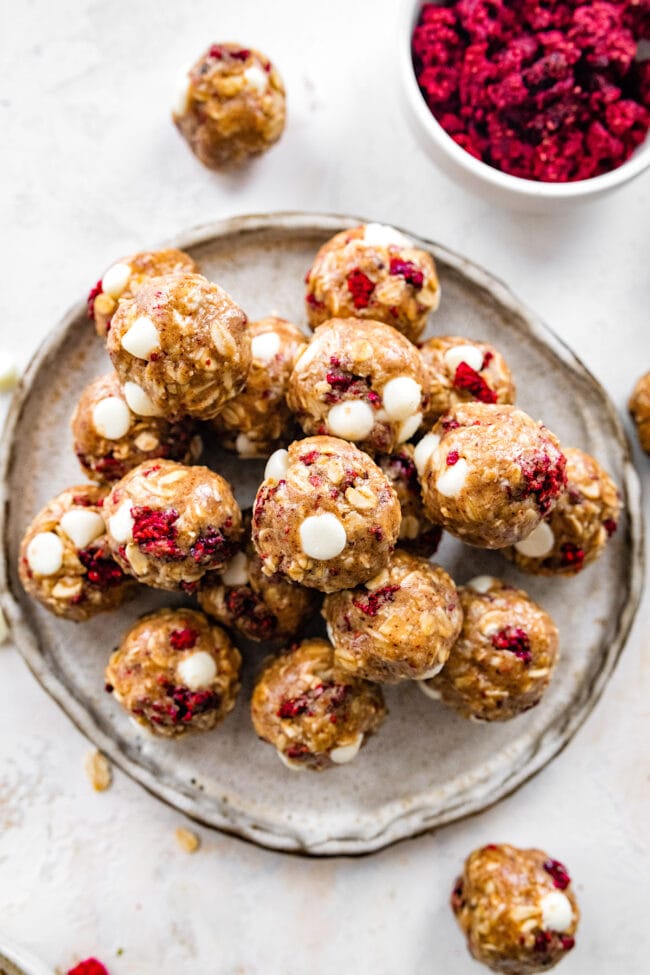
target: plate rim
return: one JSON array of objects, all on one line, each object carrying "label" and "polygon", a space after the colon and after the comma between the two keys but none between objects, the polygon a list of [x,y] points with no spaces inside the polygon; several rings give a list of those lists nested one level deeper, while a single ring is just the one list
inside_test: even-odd
[{"label": "plate rim", "polygon": [[[531,336],[551,350],[574,373],[593,387],[612,426],[623,460],[622,488],[625,496],[631,569],[626,580],[626,601],[618,616],[616,630],[598,672],[583,688],[582,699],[564,721],[543,733],[530,752],[524,753],[511,773],[477,797],[466,796],[431,815],[433,789],[423,790],[419,804],[389,817],[371,834],[361,828],[352,836],[339,836],[314,843],[258,823],[250,812],[240,812],[236,821],[228,803],[215,803],[208,817],[199,800],[160,780],[145,766],[121,752],[116,741],[99,726],[42,655],[35,637],[10,586],[6,536],[10,498],[8,480],[11,473],[15,432],[32,390],[33,378],[48,357],[62,345],[85,307],[81,300],[68,309],[35,350],[15,392],[4,425],[0,454],[0,537],[3,543],[0,564],[0,605],[7,617],[14,643],[38,682],[84,736],[130,777],[157,798],[201,824],[272,850],[315,856],[364,855],[481,812],[514,792],[564,750],[597,704],[618,663],[639,606],[644,579],[644,529],[641,506],[641,484],[633,463],[630,445],[618,413],[606,390],[568,345],[499,278],[475,262],[438,243],[399,227],[405,234],[520,317]],[[233,216],[191,227],[159,245],[187,249],[229,236],[264,231],[330,231],[334,233],[370,220],[364,217],[307,211],[274,211]]]}]

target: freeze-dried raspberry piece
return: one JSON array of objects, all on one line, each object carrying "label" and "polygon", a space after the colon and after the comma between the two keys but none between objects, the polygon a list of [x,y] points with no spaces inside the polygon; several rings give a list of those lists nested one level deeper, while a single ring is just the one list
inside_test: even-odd
[{"label": "freeze-dried raspberry piece", "polygon": [[484,403],[493,404],[497,402],[497,393],[490,387],[482,376],[465,362],[460,362],[456,369],[453,382],[455,388],[464,390],[468,392],[476,399]]},{"label": "freeze-dried raspberry piece", "polygon": [[365,614],[372,617],[376,616],[380,608],[388,602],[392,602],[395,597],[395,593],[399,590],[400,586],[396,584],[391,584],[370,593],[365,601],[362,599],[353,599],[352,602],[355,607]]},{"label": "freeze-dried raspberry piece", "polygon": [[109,975],[108,971],[104,965],[95,958],[90,958],[81,962],[73,968],[68,971],[67,975]]},{"label": "freeze-dried raspberry piece", "polygon": [[355,308],[360,309],[368,307],[375,285],[373,281],[359,268],[354,268],[347,277],[347,287],[352,297]]}]

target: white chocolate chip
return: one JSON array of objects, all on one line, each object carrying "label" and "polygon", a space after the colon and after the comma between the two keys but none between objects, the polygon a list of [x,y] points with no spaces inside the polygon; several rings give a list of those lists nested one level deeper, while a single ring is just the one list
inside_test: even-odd
[{"label": "white chocolate chip", "polygon": [[347,538],[344,526],[333,513],[323,513],[307,517],[300,526],[299,532],[302,551],[310,558],[326,561],[336,557],[343,551],[347,543]]},{"label": "white chocolate chip", "polygon": [[161,416],[162,412],[157,408],[149,396],[140,386],[133,382],[127,381],[124,385],[123,390],[126,401],[131,410],[138,415],[143,416]]},{"label": "white chocolate chip", "polygon": [[64,549],[61,539],[54,532],[41,532],[34,536],[28,545],[26,555],[29,566],[37,575],[49,576],[58,572],[62,566]]},{"label": "white chocolate chip", "polygon": [[295,760],[288,757],[280,750],[276,750],[278,756],[285,766],[292,771],[297,772],[307,771],[304,763]]},{"label": "white chocolate chip", "polygon": [[364,228],[364,242],[370,246],[382,246],[386,247],[392,245],[403,247],[411,246],[409,240],[401,233],[394,228],[390,226],[377,223],[367,223]]},{"label": "white chocolate chip", "polygon": [[248,562],[246,555],[242,552],[238,552],[228,564],[221,574],[221,579],[224,585],[229,586],[242,586],[248,584],[248,574],[247,570]]},{"label": "white chocolate chip", "polygon": [[126,435],[130,427],[132,416],[128,406],[120,397],[111,396],[98,401],[92,409],[92,423],[97,433],[104,438],[111,440],[118,440]]},{"label": "white chocolate chip", "polygon": [[135,438],[134,443],[137,449],[144,452],[149,452],[154,450],[159,447],[160,442],[158,437],[148,431],[144,431]]},{"label": "white chocolate chip", "polygon": [[404,443],[418,431],[422,421],[422,413],[418,412],[404,420],[400,425],[398,432],[398,443]]},{"label": "white chocolate chip", "polygon": [[257,447],[249,437],[242,433],[241,433],[236,437],[235,448],[239,456],[244,457],[253,457],[257,455]]},{"label": "white chocolate chip", "polygon": [[438,478],[436,484],[437,491],[443,496],[451,498],[457,497],[464,487],[469,469],[469,465],[465,459],[461,458],[453,465],[448,467]]},{"label": "white chocolate chip", "polygon": [[361,440],[368,436],[372,430],[375,422],[373,410],[368,403],[358,400],[349,400],[334,405],[329,411],[326,421],[331,434],[346,440]]},{"label": "white chocolate chip", "polygon": [[19,382],[20,374],[15,358],[8,349],[4,348],[0,350],[0,392],[8,392],[14,389]]},{"label": "white chocolate chip", "polygon": [[289,464],[289,458],[288,451],[282,448],[275,451],[269,458],[266,465],[264,475],[265,480],[268,479],[278,481],[282,480],[286,475]]},{"label": "white chocolate chip", "polygon": [[382,395],[383,406],[390,420],[402,421],[407,419],[416,413],[420,405],[422,392],[421,386],[413,378],[406,376],[402,376],[389,380],[384,387]]},{"label": "white chocolate chip", "polygon": [[153,321],[147,316],[139,316],[133,324],[121,338],[121,345],[126,351],[135,357],[147,361],[152,353],[160,349],[159,333]]},{"label": "white chocolate chip", "polygon": [[420,678],[421,682],[431,679],[437,675],[442,669],[446,661],[442,661],[428,671]]},{"label": "white chocolate chip", "polygon": [[560,891],[556,890],[548,893],[542,897],[539,906],[542,913],[542,924],[545,929],[563,933],[570,929],[574,920],[572,905],[568,897]]},{"label": "white chocolate chip", "polygon": [[425,680],[416,681],[419,688],[425,695],[431,699],[436,700],[440,700],[442,696],[438,689],[427,684]]},{"label": "white chocolate chip", "polygon": [[72,541],[77,549],[83,549],[92,541],[102,535],[105,530],[104,520],[100,514],[83,508],[73,508],[65,513],[60,520],[60,527]]},{"label": "white chocolate chip", "polygon": [[121,296],[125,289],[132,272],[131,266],[125,263],[119,262],[107,269],[104,275],[101,283],[102,291],[111,297],[117,299]]},{"label": "white chocolate chip", "polygon": [[113,515],[109,518],[108,525],[109,531],[115,542],[122,544],[127,542],[131,539],[134,523],[131,511],[132,506],[130,501],[124,501]]},{"label": "white chocolate chip", "polygon": [[199,651],[186,657],[178,664],[177,671],[178,676],[183,685],[193,690],[197,690],[209,686],[217,675],[217,666],[212,656],[205,651]]},{"label": "white chocolate chip", "polygon": [[422,476],[429,460],[433,455],[437,449],[440,442],[440,436],[436,434],[430,433],[423,437],[421,441],[416,446],[414,452],[414,462],[419,475]]},{"label": "white chocolate chip", "polygon": [[364,739],[364,734],[361,732],[353,742],[347,745],[335,747],[329,752],[329,756],[332,762],[336,764],[347,764],[355,758],[360,749]]},{"label": "white chocolate chip", "polygon": [[179,75],[177,82],[177,89],[173,107],[173,113],[179,116],[184,115],[187,110],[189,93],[189,74],[187,70],[183,70]]},{"label": "white chocolate chip", "polygon": [[254,336],[251,341],[251,349],[253,359],[265,365],[269,363],[280,350],[281,345],[279,336],[276,332],[270,331]]},{"label": "white chocolate chip", "polygon": [[468,581],[466,585],[478,593],[485,594],[496,584],[500,581],[494,577],[487,575],[479,575]]},{"label": "white chocolate chip", "polygon": [[518,552],[528,558],[542,558],[548,555],[553,549],[555,542],[554,534],[549,524],[545,521],[541,521],[526,538],[516,543],[515,547]]},{"label": "white chocolate chip", "polygon": [[446,366],[454,375],[461,362],[463,362],[475,371],[479,371],[482,367],[484,356],[483,352],[474,346],[468,345],[458,345],[448,349],[443,356]]},{"label": "white chocolate chip", "polygon": [[267,73],[256,65],[252,65],[246,69],[243,73],[247,86],[255,90],[259,93],[263,93],[268,88],[268,77]]}]

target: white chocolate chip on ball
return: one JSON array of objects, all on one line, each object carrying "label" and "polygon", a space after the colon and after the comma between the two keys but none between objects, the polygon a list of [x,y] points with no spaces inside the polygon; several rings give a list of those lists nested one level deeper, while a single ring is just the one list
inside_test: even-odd
[{"label": "white chocolate chip on ball", "polygon": [[235,443],[235,448],[239,456],[246,458],[257,456],[257,447],[249,437],[242,433],[237,436]]},{"label": "white chocolate chip on ball", "polygon": [[111,297],[117,299],[121,296],[125,289],[132,272],[131,266],[125,263],[118,262],[107,270],[104,275],[101,283],[102,291]]},{"label": "white chocolate chip on ball", "polygon": [[186,657],[178,664],[177,671],[178,676],[183,685],[193,690],[197,690],[209,686],[217,675],[217,666],[212,656],[204,651],[199,651]]},{"label": "white chocolate chip on ball", "polygon": [[134,443],[137,449],[144,452],[149,452],[158,448],[160,442],[158,437],[147,431],[142,431],[135,439]]},{"label": "white chocolate chip on ball", "polygon": [[463,362],[475,371],[479,371],[482,367],[484,356],[482,351],[474,346],[468,345],[457,345],[447,350],[444,354],[444,360],[446,365],[450,372],[455,374],[457,367]]},{"label": "white chocolate chip on ball", "polygon": [[124,385],[123,390],[126,401],[131,410],[138,415],[143,416],[161,416],[162,414],[145,391],[140,386],[133,382],[127,381]]},{"label": "white chocolate chip on ball", "polygon": [[326,421],[331,434],[346,440],[361,440],[368,436],[374,427],[375,419],[373,411],[368,403],[358,400],[349,400],[334,405],[329,411]]},{"label": "white chocolate chip on ball", "polygon": [[177,90],[173,108],[173,113],[179,116],[184,115],[187,110],[189,93],[189,74],[187,70],[183,70],[179,75],[177,83]]},{"label": "white chocolate chip on ball", "polygon": [[421,386],[413,378],[406,376],[402,376],[389,380],[384,386],[382,396],[383,406],[390,420],[401,421],[406,420],[417,412],[420,405],[422,392]]},{"label": "white chocolate chip on ball", "polygon": [[289,455],[286,449],[281,448],[275,451],[269,458],[266,465],[264,475],[265,480],[268,479],[278,481],[282,480],[286,475],[289,464]]},{"label": "white chocolate chip on ball", "polygon": [[542,924],[545,929],[563,933],[571,928],[574,918],[571,902],[565,894],[556,890],[548,893],[542,897],[539,905],[542,913]]},{"label": "white chocolate chip on ball", "polygon": [[297,772],[306,771],[306,766],[302,763],[286,756],[283,752],[278,749],[276,751],[279,758],[286,767],[292,771]]},{"label": "white chocolate chip on ball", "polygon": [[221,579],[224,585],[229,586],[245,586],[248,582],[248,574],[247,569],[248,561],[244,552],[238,552],[228,564],[221,574]]},{"label": "white chocolate chip on ball", "polygon": [[414,462],[419,476],[422,476],[428,462],[438,448],[440,441],[440,436],[429,432],[416,446],[414,452]]},{"label": "white chocolate chip on ball", "polygon": [[83,549],[92,541],[102,535],[105,530],[104,520],[100,514],[83,508],[73,508],[62,516],[60,520],[60,527],[72,541],[77,549]]},{"label": "white chocolate chip on ball", "polygon": [[256,65],[252,65],[246,69],[243,73],[247,86],[255,90],[261,94],[268,88],[268,77],[267,73]]},{"label": "white chocolate chip on ball", "polygon": [[0,349],[0,392],[8,392],[14,389],[18,383],[20,375],[16,361],[14,357],[8,349]]},{"label": "white chocolate chip on ball", "polygon": [[332,762],[336,764],[347,764],[355,758],[360,749],[364,739],[364,734],[361,732],[353,742],[347,745],[336,747],[330,750],[329,755]]},{"label": "white chocolate chip on ball", "polygon": [[127,404],[120,398],[115,396],[110,396],[98,401],[92,409],[92,423],[97,433],[104,438],[111,440],[118,440],[126,435],[130,427],[132,416]]},{"label": "white chocolate chip on ball", "polygon": [[410,246],[409,240],[401,233],[394,228],[390,226],[377,223],[367,223],[364,228],[364,243],[370,246],[380,246],[387,247],[391,245],[406,247]]},{"label": "white chocolate chip on ball", "polygon": [[419,412],[404,420],[400,425],[398,433],[398,443],[404,443],[418,431],[422,421],[422,414]]},{"label": "white chocolate chip on ball", "polygon": [[430,686],[423,680],[416,682],[419,688],[425,695],[431,699],[436,700],[440,700],[442,696],[438,689],[434,687]]},{"label": "white chocolate chip on ball", "polygon": [[423,675],[422,674],[421,682],[431,679],[437,675],[442,669],[446,661],[442,661],[428,671]]},{"label": "white chocolate chip on ball", "polygon": [[461,457],[454,465],[448,466],[444,472],[438,478],[436,484],[437,491],[443,496],[451,498],[457,497],[464,487],[469,469],[468,462]]},{"label": "white chocolate chip on ball", "polygon": [[275,331],[271,331],[254,336],[251,341],[252,358],[264,365],[268,364],[277,354],[280,350],[281,345],[279,336]]},{"label": "white chocolate chip on ball", "polygon": [[308,557],[319,560],[327,561],[339,555],[344,549],[347,543],[347,538],[344,526],[333,513],[323,513],[307,517],[300,526],[299,533],[302,550]]},{"label": "white chocolate chip on ball", "polygon": [[109,518],[108,525],[109,530],[114,540],[119,544],[125,543],[131,539],[134,522],[131,512],[132,505],[130,501],[124,501],[113,515]]},{"label": "white chocolate chip on ball", "polygon": [[516,543],[515,547],[518,552],[528,558],[542,558],[548,555],[553,549],[555,542],[554,534],[549,524],[545,521],[541,521],[526,538]]},{"label": "white chocolate chip on ball", "polygon": [[153,321],[147,316],[139,316],[133,324],[121,338],[121,346],[134,357],[144,360],[148,360],[152,353],[160,349],[159,333]]},{"label": "white chocolate chip on ball", "polygon": [[26,555],[29,567],[38,575],[49,576],[58,572],[62,566],[64,549],[61,539],[53,532],[41,532],[34,536],[28,545]]},{"label": "white chocolate chip on ball", "polygon": [[467,582],[466,586],[472,589],[479,594],[485,594],[491,589],[493,585],[497,584],[499,580],[494,577],[487,575],[480,575],[473,578]]}]

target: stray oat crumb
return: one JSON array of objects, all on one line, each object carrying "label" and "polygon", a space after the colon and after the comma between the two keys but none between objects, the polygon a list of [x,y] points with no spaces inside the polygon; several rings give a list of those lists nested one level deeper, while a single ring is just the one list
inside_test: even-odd
[{"label": "stray oat crumb", "polygon": [[194,853],[199,849],[200,843],[200,839],[198,835],[185,827],[178,827],[175,832],[176,839],[181,848],[188,853]]},{"label": "stray oat crumb", "polygon": [[112,767],[105,755],[98,751],[95,751],[88,754],[85,761],[85,767],[86,773],[95,791],[102,792],[107,790],[112,785]]}]

